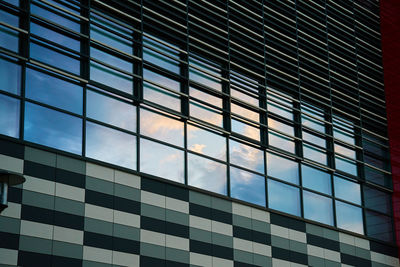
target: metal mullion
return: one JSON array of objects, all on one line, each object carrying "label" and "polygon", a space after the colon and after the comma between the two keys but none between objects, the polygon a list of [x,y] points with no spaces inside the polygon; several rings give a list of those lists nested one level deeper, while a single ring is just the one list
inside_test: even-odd
[{"label": "metal mullion", "polygon": [[128,134],[133,136],[137,136],[137,133],[135,132],[130,131],[122,128],[120,128],[111,124],[88,117],[87,117],[83,119],[85,120],[83,121],[87,122],[94,123],[102,126],[111,129]]},{"label": "metal mullion", "polygon": [[124,74],[131,77],[136,78],[143,78],[137,75],[113,66],[109,64],[103,62],[95,58],[90,57],[90,61],[93,61],[99,64],[114,70]]},{"label": "metal mullion", "polygon": [[188,94],[187,93],[179,92],[164,86],[158,83],[151,81],[152,80],[143,79],[143,81],[151,84],[160,88],[169,92],[177,95],[181,97],[188,97]]},{"label": "metal mullion", "polygon": [[41,67],[47,70],[52,71],[57,73],[68,77],[75,80],[79,81],[83,83],[88,83],[88,81],[79,77],[75,75],[64,71],[60,69],[56,69],[56,68],[45,64],[35,60],[30,59],[29,62],[30,63],[37,66]]},{"label": "metal mullion", "polygon": [[112,11],[117,14],[119,14],[128,18],[136,22],[140,23],[141,21],[141,20],[134,17],[128,14],[117,9],[112,7],[112,6],[106,4],[99,0],[93,0],[93,2],[97,3],[106,8]]},{"label": "metal mullion", "polygon": [[[104,43],[91,38],[90,37],[90,42],[94,42],[95,44],[96,45],[100,47],[104,47],[108,49],[111,53],[108,54],[110,54],[119,57],[121,60],[121,55],[127,57],[132,60],[132,59],[136,61],[141,61],[142,59],[136,56],[127,53],[115,48]],[[122,58],[123,60],[128,61],[128,60]],[[130,61],[132,63],[136,63],[131,61]],[[96,48],[95,46],[94,48]]]},{"label": "metal mullion", "polygon": [[[114,23],[119,25],[120,26],[128,29],[138,33],[142,33],[140,32],[142,31],[135,28],[134,27],[124,23],[118,20],[111,17],[110,15],[106,14],[103,13],[99,11],[94,8],[91,8],[90,12],[93,13],[98,16],[104,19],[104,20],[108,20]],[[96,22],[94,23],[96,26],[100,26],[95,24],[99,23],[97,23]]]},{"label": "metal mullion", "polygon": [[184,148],[167,142],[157,139],[153,137],[148,136],[140,134],[137,135],[142,139],[148,140],[153,142],[159,144],[172,148],[185,152],[185,150]]},{"label": "metal mullion", "polygon": [[[152,17],[146,14],[143,14],[143,18],[145,18],[157,23],[170,30],[172,31],[170,32],[174,32],[180,35],[184,35],[182,31],[178,30],[175,28],[162,22],[161,22],[155,18]],[[164,30],[160,30],[157,26],[153,25],[150,26],[154,28],[155,28],[161,32]],[[149,22],[146,22],[146,24],[150,25]],[[145,23],[144,21],[143,23]]]},{"label": "metal mullion", "polygon": [[[133,43],[137,41],[133,38],[129,37],[128,36],[117,31],[108,27],[103,25],[103,24],[96,22],[91,19],[90,20],[90,24],[95,26],[104,30],[120,37],[126,40],[133,42]],[[133,31],[132,29],[128,29],[136,33],[140,31]]]},{"label": "metal mullion", "polygon": [[[228,35],[228,32],[214,25],[210,24],[210,23],[203,20],[192,14],[189,14],[189,18],[193,18],[205,24],[213,29],[214,29],[222,33],[223,34]],[[203,27],[196,23],[190,20],[188,21],[189,23],[187,24],[193,24],[205,30],[208,30],[204,27]],[[218,34],[211,31],[208,31],[214,34],[213,35],[219,36]],[[189,28],[189,25],[188,26]]]},{"label": "metal mullion", "polygon": [[162,55],[169,58],[170,60],[180,62],[178,63],[184,64],[188,64],[188,63],[181,59],[178,59],[170,55],[169,55],[166,53],[156,49],[148,45],[144,44],[143,43],[143,48],[145,48]]}]

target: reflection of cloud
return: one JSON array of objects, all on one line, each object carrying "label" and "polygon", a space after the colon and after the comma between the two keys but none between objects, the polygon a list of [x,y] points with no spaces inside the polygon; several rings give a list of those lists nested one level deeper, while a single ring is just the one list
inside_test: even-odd
[{"label": "reflection of cloud", "polygon": [[263,206],[265,206],[265,180],[263,176],[258,175],[232,167],[230,169],[231,195],[232,197]]},{"label": "reflection of cloud", "polygon": [[259,140],[260,134],[259,128],[258,130],[257,128],[246,125],[244,128],[244,135],[250,138],[257,140]]},{"label": "reflection of cloud", "polygon": [[195,152],[199,153],[203,153],[203,149],[207,146],[204,144],[196,144],[192,145],[189,149],[190,149]]},{"label": "reflection of cloud", "polygon": [[247,145],[234,141],[230,140],[230,158],[232,163],[236,164],[249,169],[260,172],[260,173],[264,173],[264,165],[263,163],[264,159],[262,151]]},{"label": "reflection of cloud", "polygon": [[173,154],[171,154],[161,159],[160,159],[159,163],[162,164],[166,164],[170,163],[171,164],[180,158],[180,155],[177,153]]},{"label": "reflection of cloud", "polygon": [[334,148],[335,152],[338,153],[339,153],[346,156],[354,159],[356,158],[355,151],[344,147],[336,144],[335,143]]},{"label": "reflection of cloud", "polygon": [[209,156],[215,158],[226,161],[226,138],[222,136],[191,125],[189,124],[187,127],[187,140],[189,149],[198,153],[204,154]]}]

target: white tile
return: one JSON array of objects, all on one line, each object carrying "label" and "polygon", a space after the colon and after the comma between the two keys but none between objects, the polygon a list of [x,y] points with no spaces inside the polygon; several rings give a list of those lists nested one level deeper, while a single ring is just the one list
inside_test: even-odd
[{"label": "white tile", "polygon": [[300,232],[295,230],[289,229],[289,239],[304,243],[306,243],[306,234],[304,232]]},{"label": "white tile", "polygon": [[180,200],[168,197],[166,197],[166,208],[172,210],[188,214],[189,212],[189,203],[185,201]]},{"label": "white tile", "polygon": [[352,265],[342,264],[341,263],[341,267],[354,267]]},{"label": "white tile", "polygon": [[355,246],[355,237],[348,234],[343,233],[339,232],[339,241],[342,243],[348,244],[354,246]]},{"label": "white tile", "polygon": [[293,267],[309,267],[306,265],[300,264],[291,262],[290,266]]},{"label": "white tile", "polygon": [[21,220],[20,233],[21,235],[32,236],[47,239],[53,239],[53,226],[51,225],[34,222],[31,221]]},{"label": "white tile", "polygon": [[265,256],[271,257],[271,246],[266,245],[255,242],[253,242],[253,253],[258,254]]},{"label": "white tile", "polygon": [[166,241],[165,245],[168,247],[177,249],[182,250],[189,251],[189,239],[179,237],[170,235],[166,235]]},{"label": "white tile", "polygon": [[81,202],[84,202],[85,200],[85,191],[84,189],[60,183],[56,183],[55,186],[56,186],[55,193],[56,196]]},{"label": "white tile", "polygon": [[291,267],[290,264],[292,264],[288,261],[280,260],[281,259],[272,258],[272,266],[275,267]]},{"label": "white tile", "polygon": [[4,248],[0,248],[0,264],[17,266],[18,256],[18,251]]},{"label": "white tile", "polygon": [[111,264],[112,262],[112,251],[104,249],[86,246],[84,246],[83,249],[83,259],[86,260],[94,261],[99,262]]},{"label": "white tile", "polygon": [[114,210],[114,223],[116,223],[133,227],[140,228],[140,216],[135,214]]},{"label": "white tile", "polygon": [[246,240],[234,237],[233,240],[233,248],[235,249],[244,251],[252,253],[253,251],[253,242]]},{"label": "white tile", "polygon": [[234,235],[233,234],[233,232],[232,225],[219,222],[211,220],[211,228],[212,232],[213,232],[230,236]]},{"label": "white tile", "polygon": [[0,169],[23,174],[23,164],[24,164],[23,160],[16,158],[0,154]]},{"label": "white tile", "polygon": [[212,257],[212,261],[213,267],[232,267],[234,266],[233,261],[229,260],[216,257]]},{"label": "white tile", "polygon": [[55,182],[50,181],[33,177],[25,175],[26,180],[23,184],[23,189],[50,195],[54,196],[55,192]]},{"label": "white tile", "polygon": [[85,217],[87,217],[102,220],[110,222],[113,222],[113,210],[111,209],[98,206],[89,204],[85,204]]},{"label": "white tile", "polygon": [[115,265],[131,267],[136,267],[140,266],[140,259],[139,255],[132,254],[128,253],[125,253],[117,251],[113,251],[112,254],[112,263]]},{"label": "white tile", "polygon": [[[190,264],[193,265],[201,266],[206,267],[211,267],[213,266],[212,261],[212,257],[210,256],[196,253],[190,252]],[[216,265],[215,267],[217,267]]]},{"label": "white tile", "polygon": [[165,242],[166,236],[167,235],[156,232],[140,229],[140,241],[143,242],[157,245],[161,246],[165,246]]},{"label": "white tile", "polygon": [[151,205],[156,206],[163,208],[165,208],[166,203],[166,199],[165,196],[141,190],[141,202],[144,203]]},{"label": "white tile", "polygon": [[288,239],[289,239],[289,229],[287,228],[272,224],[271,225],[271,234],[277,236],[282,237]]},{"label": "white tile", "polygon": [[253,219],[265,222],[270,223],[270,213],[266,211],[260,210],[255,208],[251,208],[251,210],[252,216],[251,214],[252,219]]},{"label": "white tile", "polygon": [[370,245],[369,241],[358,237],[355,237],[355,246],[368,250],[370,250]]},{"label": "white tile", "polygon": [[238,215],[250,218],[253,217],[250,215],[252,215],[251,211],[251,207],[237,203],[233,202],[232,205],[232,213]]},{"label": "white tile", "polygon": [[324,258],[324,249],[320,247],[315,246],[307,244],[307,254],[311,256],[319,257],[320,258]]},{"label": "white tile", "polygon": [[1,214],[1,216],[9,217],[14,218],[20,219],[21,215],[21,204],[18,203],[8,202],[8,206]]},{"label": "white tile", "polygon": [[138,176],[131,174],[115,170],[115,183],[118,183],[127,186],[140,189],[141,187],[141,178]]},{"label": "white tile", "polygon": [[56,226],[54,226],[54,240],[72,243],[83,245],[83,231],[62,227]]},{"label": "white tile", "polygon": [[324,249],[324,258],[332,261],[341,262],[341,259],[340,252],[334,251],[328,249]]},{"label": "white tile", "polygon": [[386,256],[383,254],[378,253],[371,251],[371,261],[377,262],[379,263],[386,264],[387,260],[386,262]]},{"label": "white tile", "polygon": [[86,163],[86,175],[88,176],[97,178],[112,182],[114,182],[114,170],[109,168],[104,167],[96,164],[90,163]]},{"label": "white tile", "polygon": [[200,229],[211,232],[211,220],[196,216],[192,215],[189,215],[189,226],[192,227]]}]

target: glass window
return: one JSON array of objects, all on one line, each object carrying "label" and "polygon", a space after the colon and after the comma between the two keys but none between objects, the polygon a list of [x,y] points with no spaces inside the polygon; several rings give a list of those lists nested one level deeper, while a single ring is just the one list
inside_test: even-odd
[{"label": "glass window", "polygon": [[140,109],[140,128],[141,134],[150,137],[166,142],[179,146],[183,147],[184,139],[184,125],[181,121],[174,119],[152,112],[145,109]]},{"label": "glass window", "polygon": [[191,101],[189,105],[190,111],[190,116],[201,120],[219,127],[222,127],[223,119],[222,112],[216,110],[208,107],[208,106],[197,103],[193,101],[194,102]]},{"label": "glass window", "polygon": [[331,175],[328,173],[318,169],[310,167],[306,165],[301,165],[302,179],[302,183],[304,187],[326,194],[330,195],[332,194],[331,183]]},{"label": "glass window", "polygon": [[[159,39],[154,37],[150,38],[143,36],[143,42],[144,46],[143,51],[143,59],[155,65],[172,72],[178,74],[180,73],[180,69],[178,61],[179,57],[179,52],[165,45],[160,42],[154,41]],[[177,47],[171,44],[168,44],[173,47]],[[160,51],[160,52],[153,51],[155,50]]]},{"label": "glass window", "polygon": [[21,82],[21,69],[20,65],[18,65],[2,57],[0,57],[0,90],[6,91],[15,94],[20,94]]},{"label": "glass window", "polygon": [[19,27],[19,18],[16,16],[4,10],[0,10],[0,21],[4,22],[11,25],[15,27]]},{"label": "glass window", "polygon": [[180,83],[176,81],[159,74],[154,72],[147,69],[143,69],[143,78],[147,80],[149,80],[160,85],[176,91],[179,92],[180,90]]},{"label": "glass window", "polygon": [[94,119],[134,132],[136,131],[136,106],[126,103],[96,92],[87,89],[87,116]]},{"label": "glass window", "polygon": [[270,131],[268,133],[269,144],[272,146],[277,148],[294,154],[295,152],[295,144],[293,140],[287,137],[277,133]]},{"label": "glass window", "polygon": [[202,129],[188,124],[187,127],[187,140],[188,144],[187,145],[189,150],[202,154],[221,160],[226,161],[226,150],[227,152],[226,143],[226,138],[220,135]]},{"label": "glass window", "polygon": [[313,134],[307,132],[303,130],[302,134],[303,140],[307,141],[313,144],[321,147],[326,148],[326,140],[323,138],[317,136]]},{"label": "glass window", "polygon": [[361,208],[336,200],[335,203],[336,207],[337,227],[343,229],[361,234],[364,234],[364,229],[363,225],[362,212]]},{"label": "glass window", "polygon": [[18,53],[19,47],[18,32],[10,29],[10,28],[0,25],[0,47],[3,47],[12,51],[16,53]]},{"label": "glass window", "polygon": [[127,72],[132,72],[133,68],[133,67],[132,63],[122,59],[107,52],[91,47],[90,49],[90,53],[91,57],[99,60],[117,68],[123,70]]},{"label": "glass window", "polygon": [[260,141],[260,130],[259,128],[254,125],[256,124],[245,123],[239,120],[236,120],[232,118],[231,122],[231,126],[232,132],[235,132],[245,136],[252,139]]},{"label": "glass window", "polygon": [[48,28],[35,23],[31,23],[30,26],[31,33],[32,33],[41,37],[49,40],[60,45],[62,45],[70,49],[72,49],[78,52],[80,52],[80,42],[77,40],[60,33],[56,31],[51,30]]},{"label": "glass window", "polygon": [[230,167],[230,179],[231,193],[231,197],[235,198],[255,204],[262,206],[265,206],[265,180],[264,176],[257,175],[253,173],[242,170],[234,167]]},{"label": "glass window", "polygon": [[303,191],[304,213],[304,217],[307,219],[313,220],[324,224],[333,225],[334,221],[332,198],[325,197],[305,190]]},{"label": "glass window", "polygon": [[368,186],[363,185],[364,199],[364,206],[370,209],[388,214],[392,213],[391,212],[391,204],[392,202],[391,195],[382,191],[374,189]]},{"label": "glass window", "polygon": [[251,146],[238,142],[229,139],[230,153],[230,163],[264,174],[264,152]]},{"label": "glass window", "polygon": [[268,118],[268,126],[274,129],[289,135],[294,136],[294,128],[291,126],[273,119],[272,118]]},{"label": "glass window", "polygon": [[299,189],[295,187],[291,186],[269,179],[268,180],[268,202],[269,208],[277,210],[294,215],[299,216],[301,215],[300,202],[300,196]]},{"label": "glass window", "polygon": [[353,150],[337,144],[335,144],[334,147],[335,152],[353,159],[356,159],[356,152]]},{"label": "glass window", "polygon": [[20,101],[16,99],[0,94],[0,134],[18,138],[19,136],[19,130],[20,110]]},{"label": "glass window", "polygon": [[89,122],[86,122],[86,156],[92,158],[128,168],[131,169],[136,169],[136,137],[132,135],[106,127]]},{"label": "glass window", "polygon": [[374,238],[388,242],[394,242],[393,231],[392,218],[372,211],[366,211],[365,216],[366,214],[366,221],[367,235]]},{"label": "glass window", "polygon": [[77,85],[44,73],[28,68],[26,70],[26,97],[31,99],[66,110],[79,114],[82,114],[83,104],[83,91],[82,87]]},{"label": "glass window", "polygon": [[334,186],[335,196],[344,200],[357,204],[361,205],[361,199],[360,186],[358,183],[352,182],[351,181],[334,176]]},{"label": "glass window", "polygon": [[4,1],[16,6],[19,6],[19,0],[4,0]]},{"label": "glass window", "polygon": [[337,156],[336,155],[335,160],[336,169],[339,170],[346,172],[352,175],[357,176],[357,167],[356,163],[347,159]]},{"label": "glass window", "polygon": [[299,176],[298,163],[294,161],[285,158],[269,153],[267,153],[267,172],[268,176],[271,176],[291,183],[298,184],[299,184]]},{"label": "glass window", "polygon": [[59,15],[60,11],[57,10],[47,5],[46,6],[50,11],[39,6],[33,3],[31,5],[31,13],[47,19],[63,26],[77,32],[80,32],[80,23],[75,20],[69,15],[63,12],[63,16]]},{"label": "glass window", "polygon": [[176,111],[179,112],[181,111],[181,107],[180,96],[176,94],[174,94],[160,87],[153,84],[151,84],[147,82],[143,82],[143,95],[144,99],[150,101],[159,105]]},{"label": "glass window", "polygon": [[308,159],[315,161],[321,164],[326,165],[327,163],[327,156],[325,151],[309,145],[303,144],[303,156]]},{"label": "glass window", "polygon": [[322,133],[325,133],[325,128],[324,124],[320,121],[312,118],[305,115],[302,115],[302,125],[312,129],[318,131]]},{"label": "glass window", "polygon": [[281,98],[268,93],[267,103],[267,107],[268,111],[293,121],[294,119],[292,110],[287,107],[287,106],[291,107],[293,105],[292,101],[284,100]]},{"label": "glass window", "polygon": [[131,76],[127,75],[115,70],[94,62],[90,62],[90,79],[106,85],[115,89],[129,94],[133,94],[133,80]]},{"label": "glass window", "polygon": [[189,60],[190,67],[189,65],[189,79],[203,85],[218,91],[222,91],[222,87],[221,80],[216,77],[221,77],[220,71],[216,67],[212,66],[212,63],[206,63],[207,59],[202,59],[205,61],[200,61],[195,59],[193,57],[189,58]]},{"label": "glass window", "polygon": [[82,150],[82,120],[76,117],[26,102],[25,108],[24,135],[25,140],[47,146],[73,153],[77,154],[81,154]]},{"label": "glass window", "polygon": [[181,183],[184,183],[184,152],[180,150],[164,145],[141,138],[140,141],[140,171],[146,173]]},{"label": "glass window", "polygon": [[364,171],[366,180],[384,186],[388,188],[392,188],[392,181],[391,176],[386,174],[382,172],[364,165]]},{"label": "glass window", "polygon": [[227,174],[226,165],[217,162],[212,160],[207,159],[203,157],[188,153],[188,184],[193,186],[217,193],[225,195],[227,194]]}]

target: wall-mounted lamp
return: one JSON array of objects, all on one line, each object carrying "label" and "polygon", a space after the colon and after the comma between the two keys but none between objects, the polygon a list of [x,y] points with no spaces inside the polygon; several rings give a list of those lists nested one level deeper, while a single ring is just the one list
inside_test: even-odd
[{"label": "wall-mounted lamp", "polygon": [[6,208],[8,207],[8,203],[7,199],[8,195],[8,187],[10,186],[14,186],[22,183],[26,181],[22,174],[12,172],[3,170],[0,170],[0,213]]}]

